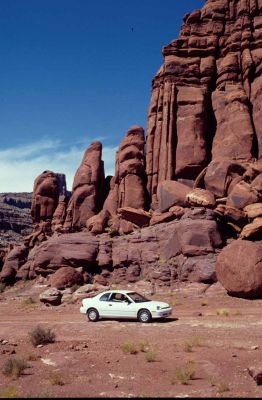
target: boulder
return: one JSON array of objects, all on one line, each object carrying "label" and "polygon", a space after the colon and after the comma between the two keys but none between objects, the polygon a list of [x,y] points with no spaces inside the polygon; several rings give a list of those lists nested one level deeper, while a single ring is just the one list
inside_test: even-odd
[{"label": "boulder", "polygon": [[214,194],[206,190],[198,188],[196,188],[191,191],[186,197],[187,202],[191,205],[196,206],[200,206],[214,208],[216,205],[216,200]]},{"label": "boulder", "polygon": [[86,298],[93,297],[93,296],[109,289],[107,286],[104,286],[97,283],[93,284],[89,284],[85,285],[82,286],[73,293],[73,299],[77,300]]},{"label": "boulder", "polygon": [[222,198],[227,195],[228,189],[233,180],[237,178],[237,179],[241,178],[245,171],[245,168],[239,163],[233,162],[229,160],[225,159],[221,160],[213,160],[209,165],[206,172],[205,177],[205,186],[207,190],[211,192],[216,196]]},{"label": "boulder", "polygon": [[0,281],[2,282],[9,283],[13,283],[16,278],[17,273],[22,266],[22,265],[26,263],[29,251],[28,247],[23,245],[22,245],[14,247],[7,255],[6,255],[4,264],[3,265],[2,270],[0,273]]},{"label": "boulder", "polygon": [[160,183],[158,187],[157,195],[159,203],[159,208],[161,212],[165,212],[169,210],[172,206],[182,206],[184,207],[188,205],[187,196],[191,191],[192,189],[187,186],[175,181],[166,180]]},{"label": "boulder", "polygon": [[72,287],[74,285],[79,285],[83,284],[83,275],[77,271],[76,270],[75,268],[71,267],[60,267],[55,273],[51,275],[48,281],[51,287],[54,287],[60,290],[61,290]]},{"label": "boulder", "polygon": [[229,195],[228,198],[226,205],[232,207],[239,209],[243,209],[248,205],[255,203],[257,203],[259,199],[259,195],[257,191],[251,187],[251,185],[243,181],[242,181],[235,185],[235,186]]},{"label": "boulder", "polygon": [[248,372],[250,376],[254,379],[257,384],[258,385],[262,385],[262,368],[261,364],[259,364],[254,366],[248,367]]},{"label": "boulder", "polygon": [[151,218],[151,214],[141,209],[135,209],[131,207],[123,207],[125,208],[120,208],[116,211],[121,218],[126,220],[140,227],[148,226]]},{"label": "boulder", "polygon": [[217,259],[216,270],[217,277],[219,281],[231,295],[238,297],[249,298],[258,298],[262,296],[262,247],[261,242],[251,242],[238,239],[240,240],[235,240],[222,250]]},{"label": "boulder", "polygon": [[249,219],[253,219],[258,217],[262,217],[262,203],[254,203],[249,205],[244,208],[244,211]]},{"label": "boulder", "polygon": [[40,301],[46,304],[52,305],[56,306],[61,304],[62,293],[56,288],[51,288],[44,291],[44,292],[39,295],[39,297]]},{"label": "boulder", "polygon": [[258,217],[254,219],[252,223],[245,225],[245,226],[242,231],[240,236],[242,239],[246,239],[254,236],[262,232],[262,217]]},{"label": "boulder", "polygon": [[168,212],[162,213],[158,212],[154,212],[150,221],[150,226],[156,225],[164,222],[168,222],[171,221],[176,218],[176,216],[173,212],[169,211]]}]

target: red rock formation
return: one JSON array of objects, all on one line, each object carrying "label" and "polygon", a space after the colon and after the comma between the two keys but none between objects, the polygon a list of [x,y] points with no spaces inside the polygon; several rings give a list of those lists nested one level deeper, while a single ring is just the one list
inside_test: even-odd
[{"label": "red rock formation", "polygon": [[80,229],[86,226],[87,220],[100,211],[102,204],[102,193],[104,182],[104,166],[101,158],[102,154],[102,144],[99,142],[93,142],[85,153],[81,164],[76,173],[73,184],[72,193],[67,209],[66,219],[64,224],[64,228],[69,230],[74,229]]},{"label": "red rock formation", "polygon": [[[183,276],[183,280],[211,281],[215,280],[214,272],[216,256],[216,249],[221,248],[222,242],[216,223],[210,210],[198,209],[193,212],[189,211],[180,220],[144,228],[129,235],[123,235],[112,238],[107,234],[94,236],[88,232],[79,232],[59,235],[55,235],[32,250],[27,259],[24,248],[14,250],[6,260],[0,276],[0,280],[7,281],[24,278],[33,278],[39,275],[46,276],[54,274],[54,278],[50,278],[50,282],[56,281],[56,277],[64,276],[62,267],[69,267],[77,269],[82,268],[85,274],[97,275],[101,273],[103,277],[112,282],[130,282],[139,280],[141,274],[149,280],[153,280],[160,284],[170,285],[171,279],[178,280]],[[205,272],[207,261],[203,261],[206,255],[210,265]],[[10,269],[14,264],[14,268]]]},{"label": "red rock formation", "polygon": [[260,110],[262,98],[262,52],[261,48],[262,38],[262,10],[260,1],[254,0],[207,0],[203,8],[185,16],[179,38],[163,48],[164,63],[153,81],[153,89],[148,118],[147,141],[147,164],[148,188],[153,204],[157,203],[157,185],[165,180],[176,179],[195,179],[211,159],[215,161],[220,159],[247,161],[262,155],[262,119]]},{"label": "red rock formation", "polygon": [[116,167],[115,176],[110,194],[109,193],[110,198],[106,202],[105,206],[112,215],[116,212],[118,208],[131,207],[137,209],[144,209],[146,205],[146,184],[145,163],[144,148],[145,144],[144,131],[142,127],[136,126],[132,126],[128,131],[125,137],[119,147],[116,158]]},{"label": "red rock formation", "polygon": [[92,222],[87,224],[89,229],[95,233],[102,233],[109,219],[112,219],[109,223],[113,231],[117,233],[121,231],[127,233],[131,232],[133,229],[132,223],[134,219],[132,217],[128,224],[124,219],[132,214],[127,212],[123,213],[121,209],[131,208],[135,210],[144,210],[147,206],[148,199],[146,187],[145,158],[144,151],[145,141],[143,128],[138,126],[133,126],[128,131],[120,145],[116,155],[116,162],[115,175],[110,182],[110,191],[104,203],[102,212],[92,219]]},{"label": "red rock formation", "polygon": [[231,294],[239,297],[254,298],[262,296],[262,249],[261,242],[253,243],[248,241],[236,240],[223,249],[217,260],[216,271],[219,282],[227,289],[227,291]]},{"label": "red rock formation", "polygon": [[58,204],[58,200],[60,191],[59,178],[54,172],[50,171],[45,171],[37,177],[34,183],[33,197],[32,204],[31,212],[34,224],[39,222],[48,220],[51,222],[53,215]]}]

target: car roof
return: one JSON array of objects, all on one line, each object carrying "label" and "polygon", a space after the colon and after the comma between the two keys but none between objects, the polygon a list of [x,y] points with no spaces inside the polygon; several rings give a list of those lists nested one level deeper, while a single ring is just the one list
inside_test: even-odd
[{"label": "car roof", "polygon": [[[134,293],[134,291],[130,290],[121,290],[117,289],[119,290],[112,290],[114,289],[103,292],[103,294],[108,293],[113,293],[111,292],[125,294]],[[100,294],[102,294],[101,292]]]}]

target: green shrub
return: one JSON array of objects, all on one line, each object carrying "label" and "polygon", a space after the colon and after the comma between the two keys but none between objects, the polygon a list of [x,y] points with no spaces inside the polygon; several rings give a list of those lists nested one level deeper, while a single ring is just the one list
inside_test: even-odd
[{"label": "green shrub", "polygon": [[54,342],[56,337],[55,333],[49,328],[46,329],[38,325],[30,332],[29,333],[30,340],[33,345],[35,347],[42,344],[43,345]]}]

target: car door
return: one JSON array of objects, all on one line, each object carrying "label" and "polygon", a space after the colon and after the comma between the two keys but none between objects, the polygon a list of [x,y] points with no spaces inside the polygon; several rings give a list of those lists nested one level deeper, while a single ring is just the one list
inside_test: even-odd
[{"label": "car door", "polygon": [[113,292],[108,302],[108,306],[107,315],[108,317],[123,318],[128,317],[130,314],[130,301],[124,294],[117,292]]},{"label": "car door", "polygon": [[98,311],[100,316],[103,317],[108,317],[112,316],[110,302],[111,293],[105,293],[99,298],[97,306]]}]

